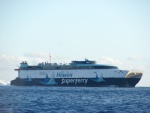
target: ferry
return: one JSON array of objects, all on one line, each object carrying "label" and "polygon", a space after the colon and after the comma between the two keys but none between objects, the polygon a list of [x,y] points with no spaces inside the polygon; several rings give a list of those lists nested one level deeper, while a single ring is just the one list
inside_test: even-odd
[{"label": "ferry", "polygon": [[136,85],[140,80],[143,74],[141,71],[122,70],[120,69],[116,66],[100,64],[97,64],[96,61],[86,59],[82,61],[77,61],[75,60],[68,64],[64,64],[60,63],[61,64],[53,63],[44,62],[46,63],[40,63],[37,65],[30,65],[25,61],[23,61],[18,69],[14,70],[18,72],[18,77],[11,81],[11,85],[22,86],[55,86],[80,87],[109,87],[113,86],[118,87],[135,87]]}]

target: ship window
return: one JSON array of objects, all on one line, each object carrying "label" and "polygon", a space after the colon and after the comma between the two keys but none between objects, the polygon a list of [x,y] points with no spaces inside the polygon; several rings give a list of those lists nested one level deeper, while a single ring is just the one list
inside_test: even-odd
[{"label": "ship window", "polygon": [[94,66],[94,69],[117,69],[117,67],[113,66]]}]

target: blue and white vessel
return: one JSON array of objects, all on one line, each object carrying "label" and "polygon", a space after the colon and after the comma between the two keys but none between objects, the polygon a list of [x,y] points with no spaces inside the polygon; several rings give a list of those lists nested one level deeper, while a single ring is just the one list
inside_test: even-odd
[{"label": "blue and white vessel", "polygon": [[15,79],[11,81],[11,85],[24,86],[70,86],[77,87],[75,86],[92,87],[107,87],[111,86],[124,87],[135,87],[135,86],[140,80],[143,74],[141,71],[137,71],[121,70],[117,68],[119,67],[108,65],[96,64],[96,61],[93,61],[86,59],[83,61],[73,61],[69,64],[46,63],[39,63],[38,65],[34,66],[29,66],[27,62],[26,61],[22,62],[19,68],[14,70],[19,72],[18,73],[18,77]]}]

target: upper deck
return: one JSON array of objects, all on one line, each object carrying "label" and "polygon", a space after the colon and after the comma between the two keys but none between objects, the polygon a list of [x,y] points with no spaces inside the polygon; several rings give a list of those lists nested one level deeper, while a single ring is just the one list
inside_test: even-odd
[{"label": "upper deck", "polygon": [[29,66],[26,61],[21,63],[20,62],[21,66],[20,65],[19,69],[14,69],[17,70],[66,70],[81,69],[118,69],[118,67],[109,65],[96,64],[96,61],[93,61],[85,59],[84,61],[75,61],[77,60],[70,62],[72,63],[66,64],[59,63],[61,64],[53,63],[45,63],[47,62],[43,63],[39,63],[38,65],[34,66]]}]

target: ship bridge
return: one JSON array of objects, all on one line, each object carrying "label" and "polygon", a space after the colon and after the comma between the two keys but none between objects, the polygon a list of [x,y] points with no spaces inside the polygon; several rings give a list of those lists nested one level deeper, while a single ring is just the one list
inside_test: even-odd
[{"label": "ship bridge", "polygon": [[96,64],[96,61],[92,61],[87,59],[84,60],[86,61],[75,61],[77,60],[73,61],[71,62],[73,63],[69,63],[72,65],[81,64]]}]

